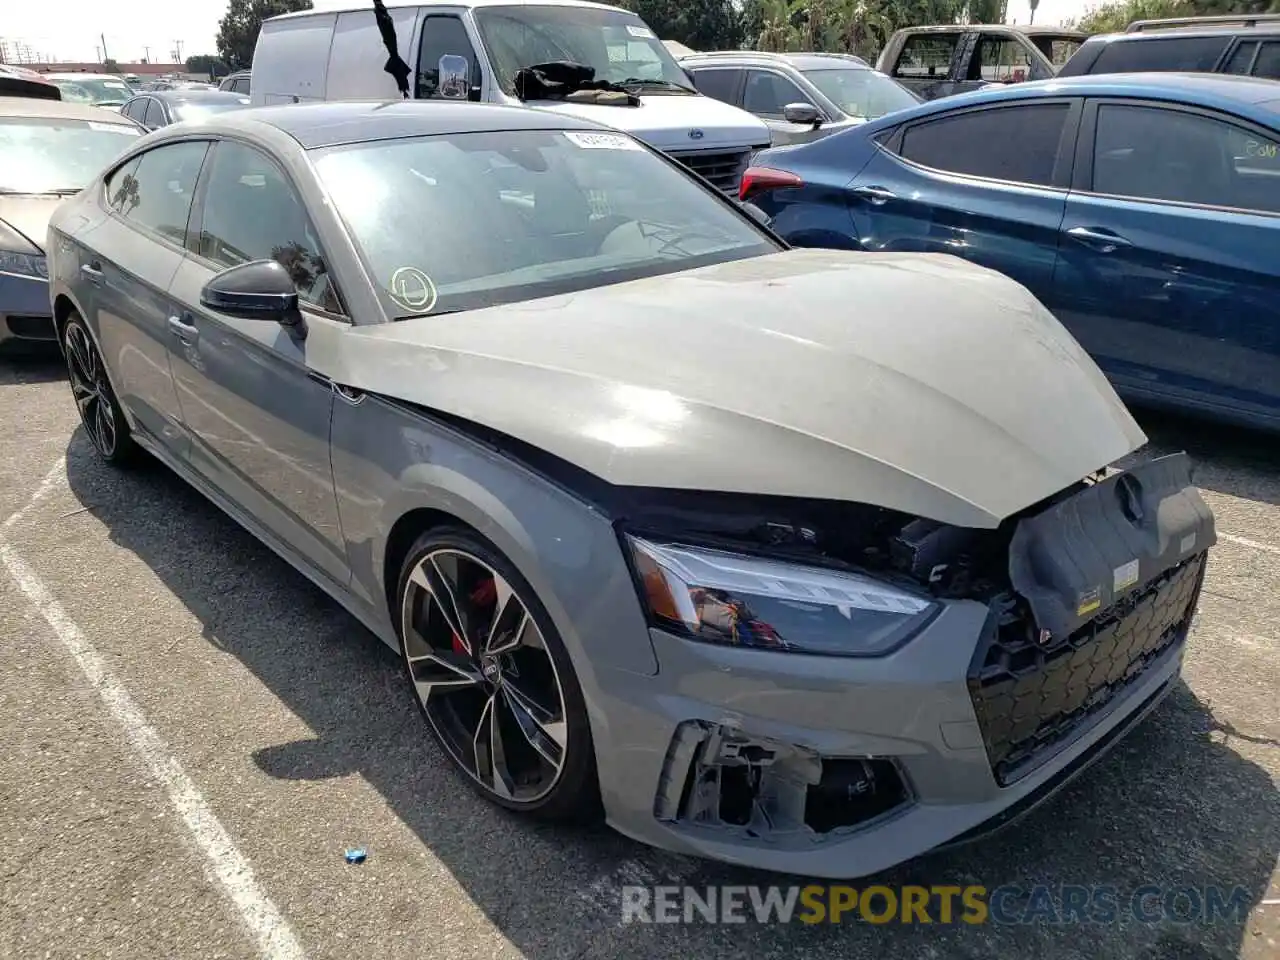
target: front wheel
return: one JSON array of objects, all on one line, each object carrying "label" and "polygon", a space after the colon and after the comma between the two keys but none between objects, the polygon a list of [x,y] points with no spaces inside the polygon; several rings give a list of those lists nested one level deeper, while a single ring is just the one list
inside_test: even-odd
[{"label": "front wheel", "polygon": [[494,547],[468,530],[449,528],[423,534],[411,550],[400,574],[398,594],[399,626],[404,663],[424,716],[446,753],[483,795],[502,806],[552,820],[578,820],[594,816],[599,804],[593,749],[583,696],[567,653],[547,613],[522,576]]},{"label": "front wheel", "polygon": [[63,351],[73,394],[83,426],[96,451],[103,460],[114,465],[121,465],[135,458],[138,450],[106,373],[105,365],[82,318],[73,314],[63,332]]}]

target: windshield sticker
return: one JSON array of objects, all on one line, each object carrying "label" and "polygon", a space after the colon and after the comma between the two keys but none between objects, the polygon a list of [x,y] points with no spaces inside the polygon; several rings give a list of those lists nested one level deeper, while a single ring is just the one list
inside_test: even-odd
[{"label": "windshield sticker", "polygon": [[98,132],[106,132],[115,133],[127,136],[137,136],[141,135],[141,131],[129,126],[122,124],[118,124],[104,123],[89,121],[88,126],[90,129]]},{"label": "windshield sticker", "polygon": [[110,89],[116,89],[129,90],[128,86],[122,82],[110,81],[104,81],[103,86]]},{"label": "windshield sticker", "polygon": [[422,271],[414,267],[404,266],[394,271],[388,285],[388,292],[397,303],[411,310],[428,313],[433,309],[438,298],[437,288],[431,279]]},{"label": "windshield sticker", "polygon": [[646,26],[627,25],[627,31],[631,36],[639,38],[651,39],[655,36],[652,30]]},{"label": "windshield sticker", "polygon": [[563,131],[565,137],[572,143],[581,148],[590,149],[642,150],[639,144],[626,135],[615,133],[603,133],[579,131]]}]

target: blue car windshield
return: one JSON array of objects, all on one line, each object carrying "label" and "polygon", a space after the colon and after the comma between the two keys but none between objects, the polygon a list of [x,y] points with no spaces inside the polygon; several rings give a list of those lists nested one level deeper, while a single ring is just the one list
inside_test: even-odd
[{"label": "blue car windshield", "polygon": [[472,133],[345,145],[320,151],[315,166],[336,210],[348,226],[391,313],[401,316],[467,309],[531,299],[776,252],[777,243],[723,197],[623,133],[580,130],[537,130]]}]

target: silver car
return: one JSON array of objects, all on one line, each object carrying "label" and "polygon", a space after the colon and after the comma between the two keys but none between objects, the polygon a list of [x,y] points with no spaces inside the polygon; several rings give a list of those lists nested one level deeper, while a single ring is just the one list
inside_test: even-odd
[{"label": "silver car", "polygon": [[922,102],[918,96],[900,83],[871,68],[866,62],[852,55],[825,53],[774,53],[754,51],[725,51],[693,54],[679,60],[700,92],[758,115],[770,127],[773,146],[811,141]]},{"label": "silver car", "polygon": [[50,232],[52,302],[84,430],[104,460],[122,465],[141,448],[170,466],[398,650],[429,727],[463,776],[496,804],[553,819],[582,819],[600,810],[617,830],[660,847],[821,877],[862,875],[1004,822],[1041,800],[1113,744],[1175,685],[1215,526],[1180,455],[1108,472],[1145,438],[1091,360],[1039,303],[1011,280],[951,257],[791,250],[708,185],[629,136],[565,116],[512,107],[412,102],[308,104],[231,112],[154,133],[55,216]]},{"label": "silver car", "polygon": [[50,215],[64,198],[77,192],[137,140],[144,131],[130,120],[92,106],[31,97],[0,97],[0,353],[40,346],[51,350],[56,339],[50,309],[44,244]]}]

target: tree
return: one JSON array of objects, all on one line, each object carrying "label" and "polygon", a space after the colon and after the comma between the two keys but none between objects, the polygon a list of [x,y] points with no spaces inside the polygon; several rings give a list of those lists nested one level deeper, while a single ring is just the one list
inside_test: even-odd
[{"label": "tree", "polygon": [[211,55],[192,55],[185,60],[186,71],[191,74],[205,74],[211,77],[224,76],[230,72],[228,67],[218,57]]},{"label": "tree", "polygon": [[1113,0],[1092,9],[1079,20],[1078,28],[1091,33],[1114,32],[1123,31],[1128,24],[1135,20],[1180,17],[1280,12],[1280,0]]},{"label": "tree", "polygon": [[244,69],[250,67],[262,20],[288,12],[311,9],[313,5],[311,0],[229,0],[228,10],[220,22],[216,41],[219,58],[232,69]]},{"label": "tree", "polygon": [[677,41],[695,50],[731,49],[740,45],[742,40],[742,14],[733,0],[623,0],[622,5],[634,10],[654,31],[660,39]]}]

